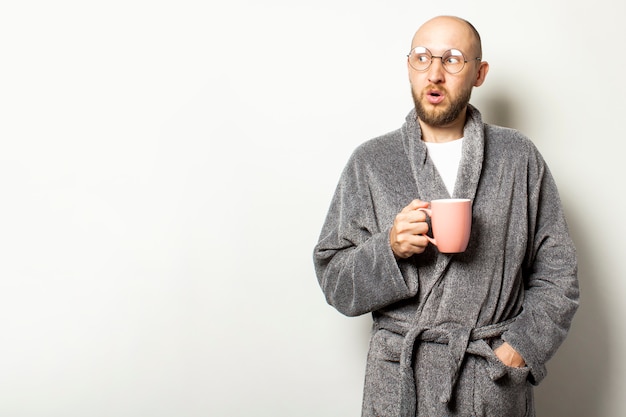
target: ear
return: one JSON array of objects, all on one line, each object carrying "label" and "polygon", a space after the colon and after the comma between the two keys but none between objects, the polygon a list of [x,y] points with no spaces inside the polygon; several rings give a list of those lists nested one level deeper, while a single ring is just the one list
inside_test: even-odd
[{"label": "ear", "polygon": [[475,81],[474,86],[477,87],[481,86],[484,82],[486,77],[489,70],[489,66],[488,62],[484,61],[481,61],[478,69],[477,76]]}]

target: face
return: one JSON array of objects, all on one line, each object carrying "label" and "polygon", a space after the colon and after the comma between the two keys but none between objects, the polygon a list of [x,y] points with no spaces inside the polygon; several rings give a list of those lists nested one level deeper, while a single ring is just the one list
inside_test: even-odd
[{"label": "face", "polygon": [[472,88],[481,85],[489,68],[487,62],[474,60],[480,53],[477,39],[471,28],[462,20],[450,17],[438,17],[424,24],[417,32],[412,42],[412,48],[423,46],[429,49],[434,56],[441,56],[446,50],[455,49],[462,51],[467,62],[461,72],[454,74],[450,74],[444,70],[441,60],[434,57],[429,68],[424,71],[416,71],[409,65],[409,75],[416,111],[420,121],[434,127],[446,127],[464,118],[466,108],[470,99]]}]

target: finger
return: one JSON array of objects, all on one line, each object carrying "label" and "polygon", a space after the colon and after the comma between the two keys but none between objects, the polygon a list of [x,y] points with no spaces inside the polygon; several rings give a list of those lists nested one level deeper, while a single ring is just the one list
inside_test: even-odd
[{"label": "finger", "polygon": [[390,242],[398,247],[403,247],[405,251],[407,246],[427,246],[428,240],[423,235],[427,233],[429,229],[428,225],[425,223],[415,223],[409,224],[405,223],[401,227],[397,228],[395,227],[390,230]]},{"label": "finger", "polygon": [[393,251],[397,257],[402,258],[407,258],[414,254],[420,254],[424,252],[429,242],[424,236],[414,235],[407,239],[404,239],[400,242],[396,242],[391,245]]},{"label": "finger", "polygon": [[424,236],[420,235],[413,235],[406,243],[404,247],[406,253],[413,254],[420,254],[424,252],[429,243],[429,242]]},{"label": "finger", "polygon": [[414,210],[403,214],[402,220],[403,220],[410,223],[419,223],[426,222],[427,220],[427,214],[424,212],[420,210]]},{"label": "finger", "polygon": [[413,210],[417,210],[419,208],[428,208],[430,204],[427,202],[423,201],[419,199],[415,199],[408,205],[414,208],[413,209]]},{"label": "finger", "polygon": [[402,209],[401,213],[406,213],[414,211],[418,209],[419,208],[427,208],[429,205],[429,203],[422,201],[418,199],[414,199],[416,200],[411,201],[407,206]]}]

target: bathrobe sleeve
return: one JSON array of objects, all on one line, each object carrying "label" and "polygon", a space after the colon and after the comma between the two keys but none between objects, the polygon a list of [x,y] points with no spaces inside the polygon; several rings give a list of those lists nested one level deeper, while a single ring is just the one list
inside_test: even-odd
[{"label": "bathrobe sleeve", "polygon": [[382,188],[388,183],[375,172],[383,171],[372,168],[371,158],[361,149],[357,149],[350,159],[340,178],[317,244],[314,250],[314,263],[319,283],[325,295],[327,302],[344,315],[355,316],[374,311],[393,303],[413,296],[417,293],[418,281],[414,274],[402,274],[389,243],[390,220],[395,213],[381,214],[379,207],[374,207],[373,190]]},{"label": "bathrobe sleeve", "polygon": [[530,369],[532,382],[537,384],[545,377],[546,371],[545,363],[551,358],[565,338],[578,305],[579,291],[577,276],[577,260],[574,246],[570,237],[555,182],[543,160],[537,153],[535,162],[529,169],[529,194],[527,211],[529,227],[528,245],[523,272],[525,292],[522,311],[502,338],[512,345],[522,356]]}]

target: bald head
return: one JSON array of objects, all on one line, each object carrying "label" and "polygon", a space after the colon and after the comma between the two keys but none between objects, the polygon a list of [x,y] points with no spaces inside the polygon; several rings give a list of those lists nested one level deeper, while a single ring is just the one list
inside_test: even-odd
[{"label": "bald head", "polygon": [[482,57],[482,48],[480,36],[475,27],[468,21],[458,17],[452,16],[439,16],[429,20],[422,25],[415,34],[412,41],[411,50],[417,46],[424,46],[430,49],[438,49],[447,50],[452,48],[456,48],[473,57]]},{"label": "bald head", "polygon": [[[466,111],[470,100],[472,89],[483,84],[490,65],[482,59],[480,36],[473,26],[465,20],[454,16],[438,16],[424,23],[414,35],[410,53],[407,60],[408,73],[417,115],[423,129],[443,129],[456,138],[462,137]],[[457,59],[459,50],[462,54],[463,59]]]}]

